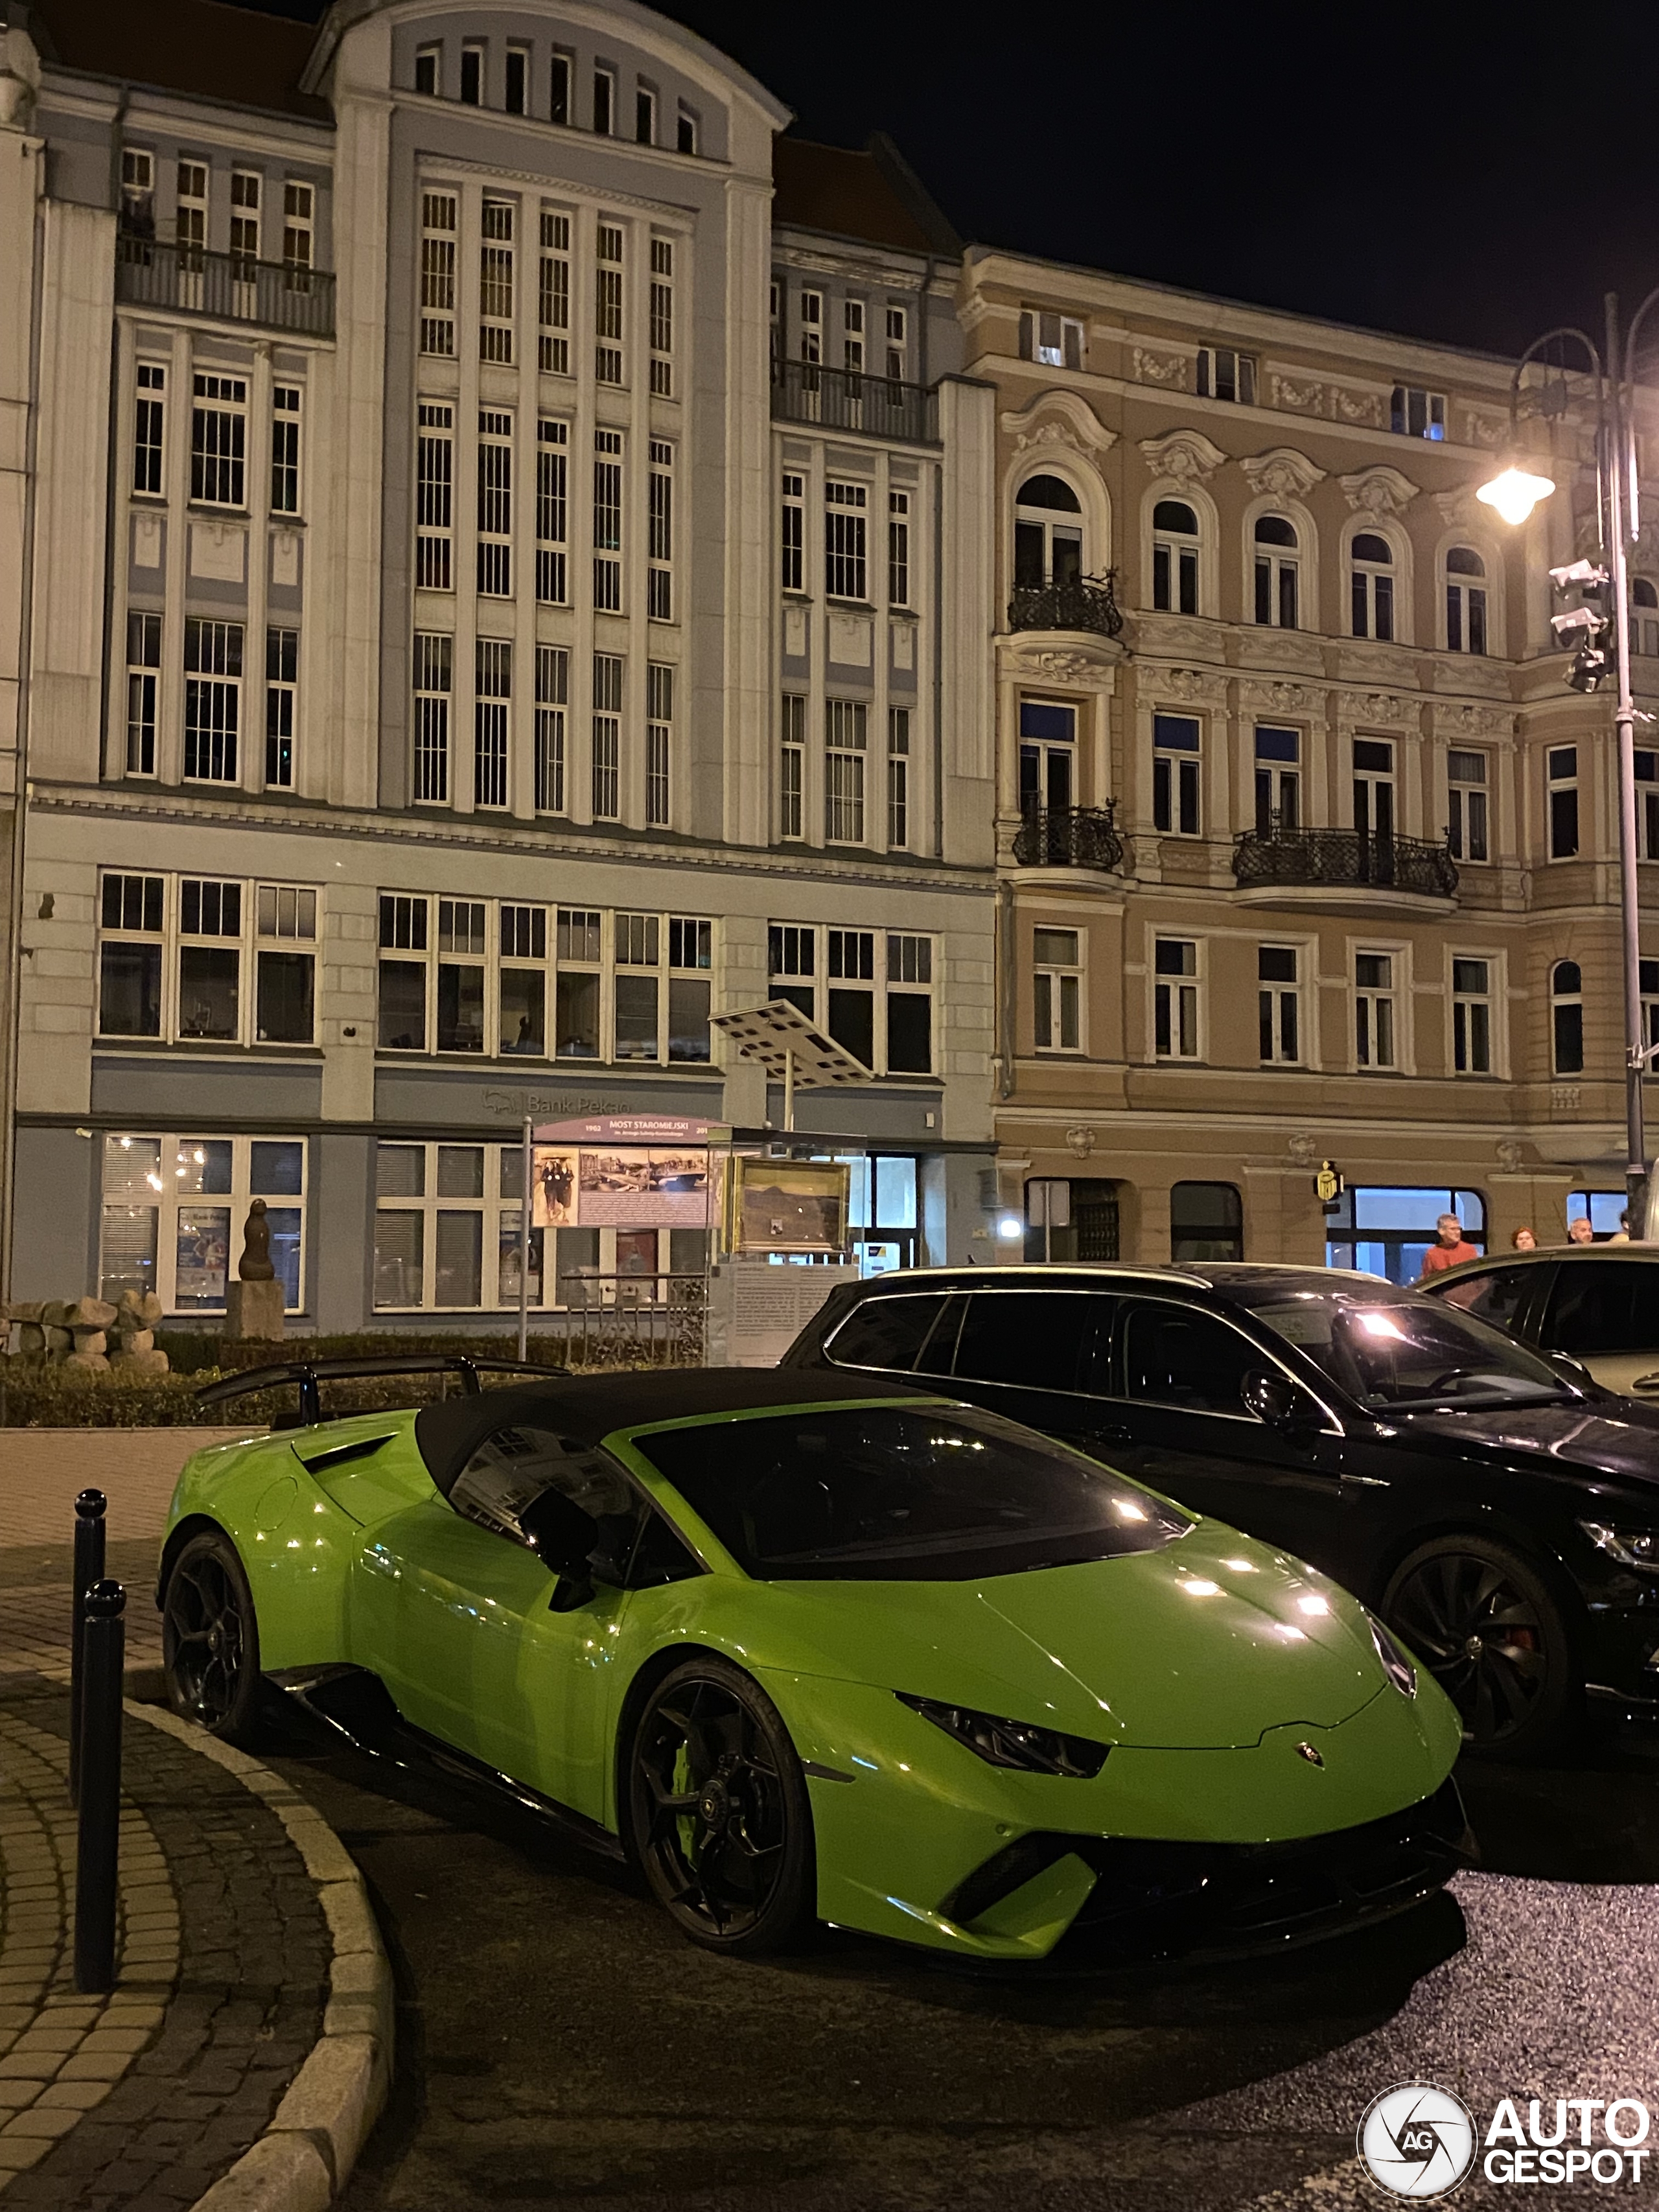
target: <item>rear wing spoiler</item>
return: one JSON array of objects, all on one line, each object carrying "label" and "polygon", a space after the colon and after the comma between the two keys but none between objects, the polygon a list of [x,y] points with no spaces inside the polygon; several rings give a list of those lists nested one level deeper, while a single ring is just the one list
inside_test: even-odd
[{"label": "rear wing spoiler", "polygon": [[561,1371],[544,1364],[462,1354],[392,1354],[290,1362],[251,1369],[204,1385],[196,1392],[198,1405],[222,1404],[254,1393],[292,1384],[299,1386],[298,1422],[281,1421],[275,1425],[313,1425],[323,1419],[319,1384],[324,1380],[364,1378],[373,1376],[454,1372],[461,1376],[465,1394],[476,1395],[482,1389],[481,1372],[501,1372],[544,1377]]}]

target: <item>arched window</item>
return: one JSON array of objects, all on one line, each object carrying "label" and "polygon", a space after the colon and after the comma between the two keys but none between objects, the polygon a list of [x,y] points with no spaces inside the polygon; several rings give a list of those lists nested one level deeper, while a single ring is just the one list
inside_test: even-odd
[{"label": "arched window", "polygon": [[1259,517],[1255,526],[1255,618],[1257,624],[1295,629],[1299,626],[1298,613],[1299,569],[1297,533],[1295,526],[1285,516],[1267,514]]},{"label": "arched window", "polygon": [[1063,479],[1049,473],[1030,477],[1018,487],[1016,503],[1014,580],[1017,586],[1040,589],[1077,582],[1083,574],[1082,509],[1077,494]]},{"label": "arched window", "polygon": [[1582,976],[1580,964],[1571,961],[1557,962],[1552,972],[1553,1072],[1560,1075],[1582,1073],[1583,1065]]},{"label": "arched window", "polygon": [[1155,610],[1194,614],[1199,612],[1199,521],[1194,508],[1185,501],[1165,498],[1156,502],[1153,511],[1153,602]]},{"label": "arched window", "polygon": [[1470,547],[1452,547],[1445,556],[1446,586],[1446,643],[1449,650],[1483,655],[1487,652],[1487,599],[1485,563],[1480,555]]},{"label": "arched window", "polygon": [[1375,532],[1360,532],[1353,538],[1351,549],[1352,624],[1354,637],[1392,641],[1395,636],[1393,552],[1387,540]]},{"label": "arched window", "polygon": [[1631,585],[1632,610],[1630,635],[1632,651],[1645,656],[1659,656],[1659,590],[1653,581],[1644,577],[1637,577]]},{"label": "arched window", "polygon": [[1243,1259],[1243,1208],[1238,1188],[1228,1183],[1184,1182],[1173,1185],[1170,1195],[1171,1259],[1177,1264]]}]

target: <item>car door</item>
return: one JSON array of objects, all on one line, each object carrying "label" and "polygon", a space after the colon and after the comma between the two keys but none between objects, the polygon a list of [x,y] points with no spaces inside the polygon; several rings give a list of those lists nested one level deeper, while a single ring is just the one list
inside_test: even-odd
[{"label": "car door", "polygon": [[1481,1318],[1524,1340],[1536,1342],[1554,1266],[1547,1261],[1541,1266],[1534,1261],[1487,1269],[1449,1280],[1443,1290],[1430,1291],[1461,1310]]},{"label": "car door", "polygon": [[1346,1553],[1348,1506],[1342,1485],[1341,1437],[1335,1423],[1298,1382],[1296,1387],[1307,1417],[1287,1427],[1268,1425],[1244,1404],[1243,1380],[1255,1371],[1285,1376],[1281,1365],[1228,1318],[1173,1298],[1139,1295],[1121,1299],[1107,1371],[1129,1441],[1114,1454],[1122,1469],[1182,1503],[1337,1573]]},{"label": "car door", "polygon": [[1101,1405],[1085,1388],[1093,1364],[1093,1347],[1102,1329],[1109,1340],[1116,1297],[1081,1285],[1074,1289],[1006,1284],[975,1291],[968,1297],[957,1340],[952,1387],[957,1394],[1115,1463],[1114,1446],[1127,1440],[1128,1433],[1111,1407]]},{"label": "car door", "polygon": [[[380,1674],[404,1717],[434,1736],[592,1819],[603,1819],[613,1693],[611,1678],[629,1559],[648,1511],[647,1502],[607,1455],[539,1428],[503,1425],[473,1452],[447,1498],[436,1493],[380,1524],[359,1577],[354,1640],[360,1661]],[[531,1547],[520,1517],[548,1487],[560,1490],[599,1522],[592,1596],[567,1613],[549,1609],[557,1578]]]},{"label": "car door", "polygon": [[1659,1262],[1599,1255],[1561,1262],[1543,1322],[1542,1341],[1547,1349],[1567,1353],[1579,1360],[1605,1388],[1650,1400],[1659,1395],[1659,1380],[1646,1391],[1639,1386],[1659,1370]]},{"label": "car door", "polygon": [[875,1293],[863,1300],[827,1335],[821,1357],[833,1366],[887,1374],[950,1372],[950,1353],[963,1302],[941,1291],[906,1293]]}]

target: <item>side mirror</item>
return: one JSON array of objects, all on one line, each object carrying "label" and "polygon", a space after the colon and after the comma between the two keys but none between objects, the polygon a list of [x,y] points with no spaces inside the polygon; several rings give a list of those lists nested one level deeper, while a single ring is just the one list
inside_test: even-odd
[{"label": "side mirror", "polygon": [[1285,1431],[1310,1425],[1312,1412],[1305,1395],[1285,1376],[1264,1368],[1247,1371],[1241,1383],[1241,1399],[1247,1410],[1267,1425]]},{"label": "side mirror", "polygon": [[1598,1386],[1590,1370],[1576,1357],[1562,1352],[1549,1353],[1550,1362],[1559,1374],[1576,1386],[1591,1391],[1597,1389]]},{"label": "side mirror", "polygon": [[550,1601],[550,1610],[561,1613],[573,1610],[592,1598],[594,1587],[588,1559],[599,1540],[599,1526],[594,1517],[557,1489],[550,1487],[531,1503],[520,1516],[520,1525],[540,1560],[559,1577]]}]

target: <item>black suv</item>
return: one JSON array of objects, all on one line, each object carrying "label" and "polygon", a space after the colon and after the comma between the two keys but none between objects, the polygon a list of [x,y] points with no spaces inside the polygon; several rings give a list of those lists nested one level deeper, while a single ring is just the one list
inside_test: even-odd
[{"label": "black suv", "polygon": [[1452,1304],[1355,1273],[1285,1266],[1222,1263],[1183,1267],[1046,1266],[915,1271],[838,1287],[781,1364],[941,1379],[960,1397],[1006,1412],[1184,1502],[1312,1562],[1364,1597],[1430,1667],[1460,1710],[1472,1747],[1517,1759],[1559,1749],[1579,1722],[1585,1694],[1659,1714],[1659,1411],[1606,1392],[1573,1362],[1534,1351]]},{"label": "black suv", "polygon": [[1567,1354],[1582,1364],[1607,1389],[1659,1401],[1659,1247],[1611,1243],[1514,1254],[1475,1261],[1441,1273],[1422,1286],[1429,1292],[1486,1319],[1547,1352]]}]

